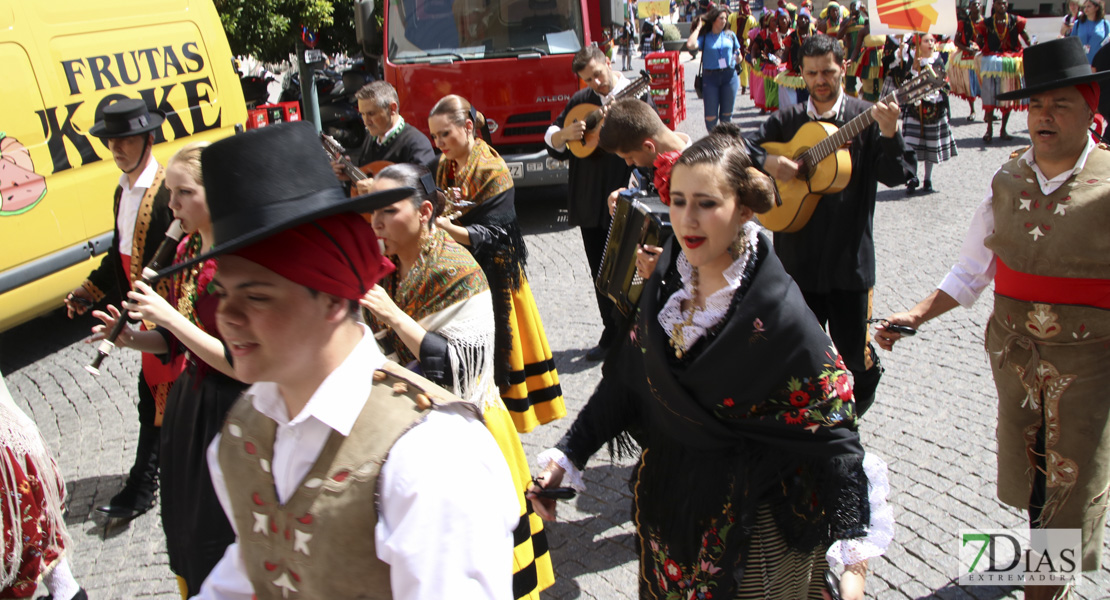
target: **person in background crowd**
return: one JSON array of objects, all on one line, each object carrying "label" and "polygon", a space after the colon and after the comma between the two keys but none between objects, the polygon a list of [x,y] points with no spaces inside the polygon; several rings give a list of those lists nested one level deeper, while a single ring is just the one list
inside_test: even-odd
[{"label": "person in background crowd", "polygon": [[516,216],[513,180],[505,162],[478,134],[485,126],[484,117],[462,96],[448,95],[438,101],[430,113],[428,125],[436,145],[442,152],[435,177],[437,186],[447,191],[453,214],[436,217],[436,225],[469,250],[484,272],[493,295],[493,307],[497,323],[493,377],[520,433],[565,416],[566,411],[558,376],[541,318],[526,277],[527,250]]},{"label": "person in background crowd", "polygon": [[798,15],[795,28],[787,38],[784,50],[786,69],[778,78],[779,84],[779,105],[781,110],[799,102],[803,103],[808,100],[808,93],[805,89],[805,81],[801,75],[802,65],[802,48],[805,42],[814,32],[810,21],[811,17],[809,9],[801,9]]},{"label": "person in background crowd", "polygon": [[969,106],[968,122],[975,122],[975,100],[981,93],[975,58],[979,51],[977,27],[983,20],[980,0],[971,0],[968,5],[966,11],[958,14],[957,29],[953,42],[958,52],[952,56],[948,62],[947,73],[953,95],[965,99]]},{"label": "person in background crowd", "polygon": [[[571,63],[572,70],[586,86],[574,94],[544,134],[549,156],[569,162],[568,195],[568,221],[570,226],[579,226],[591,280],[597,276],[609,231],[610,220],[605,201],[611,192],[625,185],[632,170],[618,157],[602,150],[596,150],[583,158],[574,155],[567,146],[568,142],[582,141],[585,129],[585,121],[567,123],[567,114],[576,107],[583,104],[607,106],[631,81],[612,69],[609,62],[596,48],[586,47],[576,53]],[[613,302],[595,290],[595,296],[603,328],[597,344],[586,352],[587,361],[600,361],[616,336]],[[650,95],[644,94],[640,98],[650,103]]]},{"label": "person in background crowd", "polygon": [[834,0],[831,0],[826,7],[821,10],[817,23],[817,30],[822,33],[835,37],[839,35],[840,26],[849,16],[849,11]]},{"label": "person in background crowd", "polygon": [[416,371],[466,401],[480,408],[486,425],[509,465],[519,504],[519,521],[514,532],[513,573],[513,598],[539,600],[539,592],[555,582],[542,520],[534,514],[523,493],[531,483],[531,470],[512,419],[499,394],[493,373],[495,326],[492,295],[481,268],[470,253],[434,223],[440,207],[433,178],[424,167],[400,163],[382,170],[375,179],[370,191],[380,191],[401,187],[415,189],[413,196],[373,211],[371,220],[378,239],[384,241],[385,253],[398,268],[359,299],[385,357]]},{"label": "person in background crowd", "polygon": [[1093,61],[1095,55],[1110,39],[1110,24],[1105,19],[1105,5],[1103,0],[1085,0],[1082,9],[1082,13],[1078,18],[1073,27],[1070,35],[1079,38],[1085,50],[1089,63]]},{"label": "person in background crowd", "polygon": [[[1104,225],[1110,217],[1110,152],[1086,135],[1097,109],[1101,82],[1110,77],[1110,71],[1091,73],[1080,40],[1070,37],[1033,45],[1025,51],[1026,87],[1000,95],[1001,99],[1030,97],[1028,119],[1032,147],[1014,152],[994,176],[986,197],[974,214],[957,261],[937,289],[910,310],[889,316],[884,322],[916,328],[958,306],[970,307],[986,288],[994,281],[994,308],[987,327],[985,344],[998,394],[997,497],[1006,504],[1028,512],[1031,529],[1080,529],[1082,542],[1082,571],[1100,569],[1110,489],[1110,404],[1105,401],[1110,379],[1108,341],[1110,334],[1110,242]],[[1025,597],[1034,600],[1069,597],[1058,585],[1025,585]],[[901,336],[879,325],[876,336],[880,346],[889,351]]]},{"label": "person in background crowd", "polygon": [[[873,220],[878,181],[890,187],[902,185],[916,167],[912,154],[906,157],[906,146],[899,128],[900,107],[893,102],[873,104],[848,96],[840,87],[844,71],[844,51],[834,38],[821,34],[811,36],[802,49],[802,71],[810,96],[808,102],[774,114],[763,123],[754,143],[790,141],[804,124],[816,119],[841,126],[869,109],[875,121],[855,138],[849,148],[853,167],[848,185],[838,194],[823,196],[808,223],[797,232],[774,234],[774,250],[803,293],[809,307],[827,329],[854,379],[854,393],[860,416],[864,415],[874,400],[883,370],[870,342],[868,320],[871,316],[872,292],[875,281],[875,258]],[[799,164],[787,157],[767,155],[754,146],[751,150],[755,164],[778,181],[796,178]]]},{"label": "person in background crowd", "polygon": [[993,139],[994,110],[1001,112],[999,140],[1008,141],[1013,138],[1006,130],[1011,111],[1015,109],[1024,110],[1024,103],[998,99],[1000,94],[1023,87],[1023,67],[1019,60],[1022,55],[1022,41],[1027,46],[1031,44],[1029,37],[1025,30],[1026,18],[1008,13],[1006,0],[993,0],[991,17],[976,25],[981,54],[980,62],[982,70],[979,74],[984,114],[987,130],[982,140],[988,145]]},{"label": "person in background crowd", "polygon": [[[200,600],[250,600],[254,598],[351,598],[365,595],[403,600],[465,596],[511,600],[512,531],[518,522],[517,503],[506,463],[475,407],[383,357],[370,330],[358,320],[358,300],[395,267],[381,255],[374,229],[360,215],[403,199],[412,190],[400,189],[347,199],[319,146],[318,135],[309,122],[273,125],[214,142],[201,157],[216,246],[194,261],[219,260],[214,283],[219,300],[216,316],[238,379],[252,385],[233,407],[208,453],[214,488],[238,536],[201,587]],[[188,260],[159,273],[166,277],[194,266]],[[336,577],[336,564],[355,577]]]},{"label": "person in background crowd", "polygon": [[[399,97],[392,85],[384,81],[374,81],[362,87],[355,95],[367,135],[352,164],[363,169],[376,162],[378,171],[384,164],[401,163],[411,163],[427,166],[434,164],[436,156],[426,136],[415,127],[409,126],[399,112]],[[349,185],[350,181],[340,161],[332,161],[332,167],[339,179]]]},{"label": "person in background crowd", "polygon": [[[165,172],[152,155],[155,136],[166,118],[161,112],[149,110],[143,100],[123,99],[108,105],[102,115],[89,131],[90,135],[105,140],[117,167],[123,172],[115,192],[113,237],[105,258],[80,287],[73,290],[65,299],[69,317],[86,312],[92,306],[120,302],[132,288],[133,283],[141,278],[141,271],[154,257],[173,218],[168,206],[170,193],[162,184]],[[139,432],[134,462],[123,489],[106,504],[96,509],[112,518],[133,519],[154,508],[158,486],[160,431],[165,403],[171,386],[184,368],[183,356],[167,365],[152,354],[144,352],[138,385]],[[164,282],[157,287],[159,295],[168,295],[168,286]]]},{"label": "person in background crowd", "polygon": [[[605,363],[601,382],[561,442],[537,458],[542,471],[533,490],[565,484],[583,489],[581,470],[603,445],[638,457],[631,484],[636,491],[633,512],[640,561],[641,597],[705,597],[767,600],[821,597],[829,562],[848,563],[839,591],[847,598],[862,598],[867,560],[883,553],[893,534],[893,520],[886,502],[885,464],[865,455],[857,430],[851,389],[846,369],[753,217],[774,204],[773,182],[751,164],[738,126],[726,122],[683,152],[669,173],[670,219],[675,229],[644,288],[632,328]],[[555,518],[554,501],[534,498],[535,511],[548,519]],[[746,377],[734,377],[736,365],[746,365]]]},{"label": "person in background crowd", "polygon": [[696,49],[702,51],[704,117],[707,131],[711,130],[717,122],[731,122],[739,81],[737,71],[742,49],[741,44],[735,33],[727,28],[729,13],[728,7],[713,7],[697,22],[686,43],[687,48],[692,50]]},{"label": "person in background crowd", "polygon": [[632,70],[633,48],[635,41],[635,27],[630,19],[625,19],[618,39],[622,61],[622,71]]},{"label": "person in background crowd", "polygon": [[741,0],[738,11],[729,15],[729,29],[735,33],[741,44],[741,69],[739,74],[741,90],[741,95],[748,94],[751,78],[752,68],[750,54],[751,35],[752,30],[758,28],[758,22],[752,14],[749,2]]},{"label": "person in background crowd", "polygon": [[870,36],[870,24],[866,6],[859,0],[853,0],[850,6],[849,20],[842,25],[839,34],[846,48],[848,55],[846,66],[848,74],[845,85],[849,95],[856,96],[870,102],[877,102],[882,86],[882,50],[885,43],[885,36]]},{"label": "person in background crowd", "polygon": [[[924,192],[934,192],[932,180],[933,166],[958,155],[957,148],[949,124],[950,109],[946,89],[933,90],[916,103],[903,106],[903,134],[906,146],[916,152],[917,163],[924,163],[924,182],[919,182],[915,171],[906,184],[907,193],[912,195],[920,184]],[[915,50],[903,72],[906,81],[920,75],[925,67],[930,67],[938,76],[943,76],[943,63],[935,49],[936,43],[935,37],[930,34],[916,34],[910,37],[910,43]]]},{"label": "person in background crowd", "polygon": [[1081,4],[1080,0],[1067,0],[1066,12],[1062,20],[1059,37],[1066,37],[1070,35],[1075,24],[1079,18]]},{"label": "person in background crowd", "polygon": [[45,589],[53,600],[87,600],[87,593],[79,587],[72,574],[67,555],[71,542],[67,532],[64,516],[66,495],[65,482],[35,423],[15,403],[0,372],[0,493],[0,521],[2,525],[3,560],[0,564],[0,598],[31,598]]}]

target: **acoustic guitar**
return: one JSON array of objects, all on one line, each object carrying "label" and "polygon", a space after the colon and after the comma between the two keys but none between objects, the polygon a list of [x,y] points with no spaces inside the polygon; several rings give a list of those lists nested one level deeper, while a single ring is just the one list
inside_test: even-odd
[{"label": "acoustic guitar", "polygon": [[[586,158],[592,154],[597,147],[599,132],[604,119],[600,106],[588,103],[583,103],[571,108],[563,122],[564,128],[569,126],[578,121],[585,121],[586,127],[581,140],[568,141],[567,145],[573,155],[579,158]],[[651,78],[647,71],[641,70],[640,77],[615,95],[614,100],[639,96],[650,86]]]},{"label": "acoustic guitar", "polygon": [[351,192],[351,198],[360,195],[354,183],[374,176],[384,168],[393,164],[389,161],[373,161],[360,167],[354,164],[346,155],[346,150],[339,142],[329,135],[322,133],[320,135],[322,145],[333,160],[340,162],[346,175],[352,181]]},{"label": "acoustic guitar", "polygon": [[[851,179],[852,167],[850,155],[844,147],[849,141],[870,126],[874,121],[871,111],[867,110],[839,128],[829,123],[814,121],[804,124],[789,142],[766,142],[761,145],[769,154],[788,157],[799,163],[797,178],[787,181],[774,180],[782,202],[766,213],[759,215],[759,221],[765,227],[776,232],[797,232],[807,224],[822,196],[841,192]],[[945,86],[943,73],[939,76],[928,66],[920,74],[879,101],[886,103],[894,100],[901,106],[914,103],[932,91]]]}]

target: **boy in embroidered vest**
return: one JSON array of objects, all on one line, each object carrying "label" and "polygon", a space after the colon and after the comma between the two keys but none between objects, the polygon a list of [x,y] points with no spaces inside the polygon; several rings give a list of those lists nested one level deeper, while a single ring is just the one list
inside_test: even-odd
[{"label": "boy in embroidered vest", "polygon": [[[1027,87],[1000,95],[1003,100],[1030,98],[1028,124],[1033,148],[1015,154],[994,176],[989,194],[975,214],[958,260],[937,290],[909,311],[889,316],[888,322],[915,327],[960,305],[970,306],[993,278],[995,285],[995,305],[986,340],[998,394],[998,496],[1004,503],[1029,511],[1031,528],[1081,529],[1083,571],[1099,569],[1110,489],[1110,404],[1104,400],[1110,383],[1110,349],[1110,238],[1105,234],[1110,218],[1110,152],[1105,145],[1095,144],[1088,132],[1098,105],[1100,79],[1110,78],[1110,72],[1091,73],[1081,42],[1071,37],[1033,45],[1025,51]],[[1026,586],[1026,598],[1052,598],[1061,589],[1050,586]],[[900,336],[879,327],[878,343],[889,351]]]},{"label": "boy in embroidered vest", "polygon": [[512,535],[519,507],[505,460],[474,407],[383,358],[369,329],[357,320],[359,298],[394,268],[381,254],[373,229],[360,215],[412,195],[407,187],[348,199],[336,181],[310,124],[294,121],[217,141],[201,154],[216,246],[210,252],[159,273],[164,277],[194,262],[220,256],[214,285],[221,299],[216,317],[238,380],[253,384],[230,411],[222,431],[208,450],[214,487],[238,536],[202,586],[200,599],[476,598],[511,599]]},{"label": "boy in embroidered vest", "polygon": [[[165,117],[160,111],[150,111],[142,100],[124,99],[111,104],[104,109],[102,119],[90,127],[89,134],[99,138],[106,144],[122,174],[115,192],[114,213],[114,236],[105,258],[82,285],[72,291],[64,300],[70,318],[84,313],[94,305],[104,306],[124,300],[134,281],[140,278],[142,269],[152,260],[173,218],[168,205],[170,193],[162,184],[164,169],[152,156],[152,147],[161,136],[160,129]],[[165,364],[155,355],[143,353],[138,390],[139,431],[135,459],[123,490],[97,510],[113,518],[132,519],[153,508],[156,493],[162,413],[170,387],[183,370],[184,358]],[[164,284],[156,288],[162,296],[168,295],[168,287]]]}]

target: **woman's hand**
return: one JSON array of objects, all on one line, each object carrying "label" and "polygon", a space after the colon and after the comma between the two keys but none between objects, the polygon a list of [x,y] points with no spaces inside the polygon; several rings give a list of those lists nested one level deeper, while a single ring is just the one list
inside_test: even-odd
[{"label": "woman's hand", "polygon": [[[86,339],[84,343],[91,343],[105,339],[121,317],[120,311],[115,306],[107,305],[107,312],[98,310],[92,312],[92,316],[100,320],[103,324],[94,326],[92,330],[93,335]],[[129,347],[133,339],[134,330],[129,325],[124,325],[119,335],[113,343],[117,347]]]},{"label": "woman's hand", "polygon": [[436,218],[436,226],[446,232],[457,242],[466,246],[470,245],[469,235],[466,228],[455,223],[451,219],[441,216]]},{"label": "woman's hand", "polygon": [[366,292],[363,297],[359,300],[359,304],[368,310],[377,318],[391,328],[396,329],[399,321],[400,316],[404,314],[395,303],[386,291],[380,285],[376,285]]},{"label": "woman's hand", "polygon": [[133,290],[128,293],[129,302],[124,302],[120,305],[128,311],[129,319],[149,321],[164,327],[168,326],[172,320],[182,315],[147,284],[141,281],[136,281]]},{"label": "woman's hand", "polygon": [[541,498],[534,494],[542,488],[559,487],[565,473],[564,469],[552,460],[540,475],[534,478],[535,482],[526,492],[525,497],[531,501],[533,509],[544,521],[556,521],[556,500],[549,498]]}]

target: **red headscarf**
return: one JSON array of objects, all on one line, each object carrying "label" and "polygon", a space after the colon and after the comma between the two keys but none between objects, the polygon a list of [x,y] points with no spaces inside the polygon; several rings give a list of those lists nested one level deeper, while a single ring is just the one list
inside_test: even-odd
[{"label": "red headscarf", "polygon": [[1075,86],[1076,88],[1081,94],[1093,113],[1098,113],[1098,107],[1100,96],[1100,85],[1096,82],[1087,82],[1089,83],[1079,84]]},{"label": "red headscarf", "polygon": [[323,293],[351,300],[359,299],[382,278],[394,270],[394,265],[381,254],[378,241],[371,226],[358,214],[345,213],[319,219],[273,235],[261,241],[231,253],[256,263],[293,282]]}]

